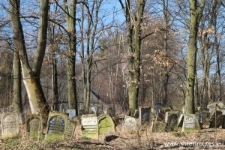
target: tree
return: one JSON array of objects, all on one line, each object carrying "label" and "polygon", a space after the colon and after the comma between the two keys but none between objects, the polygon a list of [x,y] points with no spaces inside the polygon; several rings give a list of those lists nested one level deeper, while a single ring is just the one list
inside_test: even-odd
[{"label": "tree", "polygon": [[195,112],[194,99],[194,91],[196,76],[196,68],[197,50],[197,37],[198,33],[199,25],[203,12],[206,0],[202,0],[200,5],[198,0],[189,0],[190,4],[190,19],[189,26],[190,30],[189,39],[188,51],[187,58],[187,75],[186,88],[185,107],[185,113],[189,114],[193,114]]},{"label": "tree", "polygon": [[10,5],[10,11],[9,11],[13,27],[14,35],[14,44],[17,52],[18,49],[18,51],[19,57],[22,69],[22,72],[23,80],[28,96],[32,114],[39,114],[43,115],[44,119],[47,119],[48,111],[49,111],[40,81],[40,75],[44,56],[45,52],[47,35],[48,20],[48,16],[49,0],[41,0],[40,11],[40,18],[39,27],[38,38],[36,55],[35,56],[33,68],[31,68],[29,63],[28,60],[24,37],[23,28],[20,19],[20,0],[8,0],[8,1]]},{"label": "tree", "polygon": [[67,53],[67,77],[68,95],[68,107],[71,109],[76,109],[77,113],[78,112],[77,103],[77,97],[76,82],[75,71],[76,53],[76,13],[76,0],[71,0],[70,2],[69,9],[68,7],[67,0],[64,0],[64,3],[66,15],[66,20],[68,28],[69,44],[69,49]]},{"label": "tree", "polygon": [[136,15],[132,10],[130,0],[126,0],[126,9],[124,6],[121,0],[119,0],[120,3],[123,9],[125,9],[126,24],[127,34],[128,54],[128,73],[129,71],[128,78],[128,90],[129,106],[129,110],[132,115],[137,107],[138,109],[138,100],[140,76],[141,59],[140,58],[141,52],[141,48],[142,36],[141,38],[142,32],[142,24],[144,11],[146,0],[141,0],[137,1],[136,8]]}]

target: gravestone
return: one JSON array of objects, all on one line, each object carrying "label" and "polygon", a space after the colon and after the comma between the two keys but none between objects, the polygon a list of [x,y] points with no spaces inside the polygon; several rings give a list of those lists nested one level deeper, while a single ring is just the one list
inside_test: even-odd
[{"label": "gravestone", "polygon": [[209,128],[216,128],[214,127],[219,128],[221,125],[223,129],[224,127],[225,129],[224,119],[225,121],[223,113],[220,111],[216,111],[213,113],[211,113],[210,117],[210,121]]},{"label": "gravestone", "polygon": [[68,119],[66,126],[66,128],[64,133],[64,137],[67,139],[69,139],[73,137],[76,125],[75,121],[69,120]]},{"label": "gravestone", "polygon": [[76,109],[67,109],[66,112],[67,113],[69,114],[69,119],[71,119],[76,116]]},{"label": "gravestone", "polygon": [[96,115],[94,114],[88,114],[86,115],[82,115],[81,118],[82,134],[82,136],[83,138],[98,139],[98,119]]},{"label": "gravestone", "polygon": [[7,114],[3,114],[1,123],[2,133],[2,139],[15,138],[19,136],[19,124],[18,115],[14,113],[5,113]]},{"label": "gravestone", "polygon": [[178,124],[177,126],[178,122],[178,116],[179,112],[177,111],[169,111],[171,112],[166,112],[165,120],[166,126],[166,131],[177,131],[178,129]]},{"label": "gravestone", "polygon": [[66,129],[66,126],[68,121],[68,117],[66,113],[58,112],[50,112],[49,115],[47,125],[47,134],[45,136],[45,142],[50,143],[58,142],[59,141],[64,140],[65,136],[64,133]]},{"label": "gravestone", "polygon": [[149,107],[145,107],[147,108],[139,108],[139,122],[140,124],[149,123],[150,119],[151,108]]},{"label": "gravestone", "polygon": [[136,118],[129,116],[125,116],[124,118],[123,129],[126,130],[136,130],[137,129],[138,121]]},{"label": "gravestone", "polygon": [[112,119],[109,115],[103,114],[104,115],[100,115],[98,118],[98,127],[99,135],[110,133],[114,133],[115,131],[115,125]]},{"label": "gravestone", "polygon": [[182,128],[182,132],[192,132],[198,130],[200,130],[200,126],[198,121],[195,115],[196,114],[184,114],[183,124]]},{"label": "gravestone", "polygon": [[26,118],[26,128],[27,136],[30,138],[35,139],[33,140],[37,139],[41,139],[43,138],[42,129],[42,117],[40,115],[36,115],[30,114],[32,115],[27,115]]}]

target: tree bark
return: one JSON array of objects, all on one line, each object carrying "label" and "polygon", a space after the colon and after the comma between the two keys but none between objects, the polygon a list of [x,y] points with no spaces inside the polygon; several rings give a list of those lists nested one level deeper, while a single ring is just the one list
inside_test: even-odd
[{"label": "tree bark", "polygon": [[76,0],[71,0],[70,2],[69,9],[68,7],[67,0],[64,0],[65,7],[66,13],[66,19],[68,28],[69,40],[69,49],[67,55],[67,78],[68,96],[68,108],[71,109],[76,109],[76,113],[78,112],[77,103],[77,99],[76,80],[75,72],[76,54]]},{"label": "tree bark", "polygon": [[196,73],[196,67],[197,49],[197,36],[199,25],[202,15],[205,4],[205,0],[202,0],[199,9],[197,6],[198,0],[189,0],[190,4],[190,20],[189,29],[190,27],[189,43],[187,59],[187,75],[186,88],[185,107],[185,113],[190,114],[194,114],[195,110],[194,102],[194,92]]},{"label": "tree bark", "polygon": [[49,1],[47,0],[43,0],[41,1],[40,20],[40,26],[38,36],[38,46],[33,71],[31,68],[28,62],[27,54],[25,45],[25,41],[21,22],[20,21],[20,0],[9,0],[10,6],[10,15],[13,27],[14,33],[14,40],[16,44],[17,47],[16,47],[19,52],[20,64],[21,62],[23,80],[28,96],[32,114],[42,114],[45,120],[46,119],[47,119],[49,109],[41,86],[40,79],[40,73],[46,46],[47,29],[48,17],[48,5]]}]

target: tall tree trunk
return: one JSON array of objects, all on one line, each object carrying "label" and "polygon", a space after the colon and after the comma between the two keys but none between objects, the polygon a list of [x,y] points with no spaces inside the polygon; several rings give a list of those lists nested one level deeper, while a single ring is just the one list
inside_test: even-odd
[{"label": "tall tree trunk", "polygon": [[68,96],[68,105],[69,109],[76,109],[76,113],[78,112],[77,105],[77,98],[76,81],[75,72],[76,54],[76,0],[70,0],[70,7],[68,8],[67,0],[64,0],[65,8],[66,12],[66,19],[68,28],[69,38],[69,49],[67,55],[67,78]]},{"label": "tall tree trunk", "polygon": [[146,0],[141,0],[137,1],[136,8],[136,14],[133,14],[130,0],[126,0],[125,5],[127,7],[124,7],[122,0],[119,0],[120,3],[122,7],[125,11],[126,23],[127,36],[128,52],[128,73],[129,71],[128,78],[128,96],[129,110],[132,115],[137,107],[138,109],[138,99],[139,91],[140,77],[141,57],[140,59],[141,53],[141,44],[142,40],[141,36],[142,32],[141,26],[143,19],[144,8],[145,6]]},{"label": "tall tree trunk", "polygon": [[205,4],[205,0],[202,0],[201,3],[200,7],[196,6],[198,5],[198,0],[189,0],[190,4],[190,20],[189,29],[190,27],[189,43],[187,59],[187,75],[186,88],[185,107],[185,113],[189,114],[193,114],[195,112],[194,99],[194,92],[196,73],[196,68],[197,50],[197,36],[199,25],[202,15]]},{"label": "tall tree trunk", "polygon": [[21,89],[21,68],[20,63],[19,56],[17,48],[19,46],[17,41],[15,39],[14,44],[14,51],[13,55],[14,53],[13,60],[13,104],[14,112],[21,113],[23,112],[22,102]]},{"label": "tall tree trunk", "polygon": [[46,101],[41,85],[40,80],[40,76],[41,68],[45,52],[46,44],[47,33],[48,19],[48,7],[49,1],[47,0],[43,0],[41,1],[40,12],[40,22],[39,26],[40,26],[38,34],[38,45],[36,54],[35,59],[33,71],[31,68],[28,62],[27,54],[25,45],[25,41],[21,22],[20,21],[20,0],[9,0],[10,6],[10,15],[13,26],[14,34],[14,40],[17,46],[18,52],[19,50],[19,54],[22,70],[23,79],[24,83],[28,96],[32,114],[42,114],[45,120],[46,119],[47,119],[49,109],[48,108],[48,104],[47,106]]}]

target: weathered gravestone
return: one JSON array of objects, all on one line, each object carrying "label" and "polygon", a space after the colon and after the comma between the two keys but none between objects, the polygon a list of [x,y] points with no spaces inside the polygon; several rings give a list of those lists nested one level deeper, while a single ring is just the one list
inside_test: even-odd
[{"label": "weathered gravestone", "polygon": [[200,126],[198,120],[195,115],[196,114],[184,114],[183,122],[182,131],[183,132],[192,132],[198,130],[200,130]]},{"label": "weathered gravestone", "polygon": [[42,139],[44,137],[42,133],[42,117],[40,115],[36,115],[30,114],[31,115],[27,115],[26,118],[26,129],[27,135],[29,138],[36,139]]},{"label": "weathered gravestone", "polygon": [[73,137],[76,125],[76,122],[75,122],[71,120],[67,120],[66,124],[66,128],[64,134],[64,138],[67,139],[71,139],[69,138]]},{"label": "weathered gravestone", "polygon": [[136,130],[137,129],[138,121],[136,118],[129,116],[125,116],[124,118],[123,129],[128,131],[131,130]]},{"label": "weathered gravestone", "polygon": [[76,109],[67,109],[66,112],[67,113],[69,114],[69,119],[71,119],[76,116]]},{"label": "weathered gravestone", "polygon": [[96,115],[94,114],[89,114],[85,115],[82,115],[81,118],[82,134],[82,136],[83,138],[98,139],[98,119]]},{"label": "weathered gravestone", "polygon": [[178,130],[178,126],[177,123],[178,125],[178,120],[179,112],[177,111],[169,111],[171,112],[166,112],[165,119],[166,127],[166,131],[177,131]]},{"label": "weathered gravestone", "polygon": [[14,113],[5,113],[7,114],[3,114],[1,123],[2,131],[2,139],[14,138],[19,136],[19,126],[18,115]]},{"label": "weathered gravestone", "polygon": [[140,124],[149,123],[150,119],[151,108],[149,107],[145,107],[147,108],[139,108],[139,122]]},{"label": "weathered gravestone", "polygon": [[[49,115],[47,125],[47,134],[45,136],[45,142],[50,143],[52,143],[63,140],[70,135],[67,134],[71,133],[71,137],[73,133],[75,128],[75,126],[74,128],[75,124],[73,124],[74,126],[71,128],[70,129],[72,121],[70,123],[68,117],[66,113],[56,112],[50,112]],[[69,129],[68,127],[69,125]]]},{"label": "weathered gravestone", "polygon": [[104,115],[100,115],[98,118],[98,127],[99,135],[110,133],[116,132],[115,131],[115,125],[112,119],[109,115],[103,114]]}]

